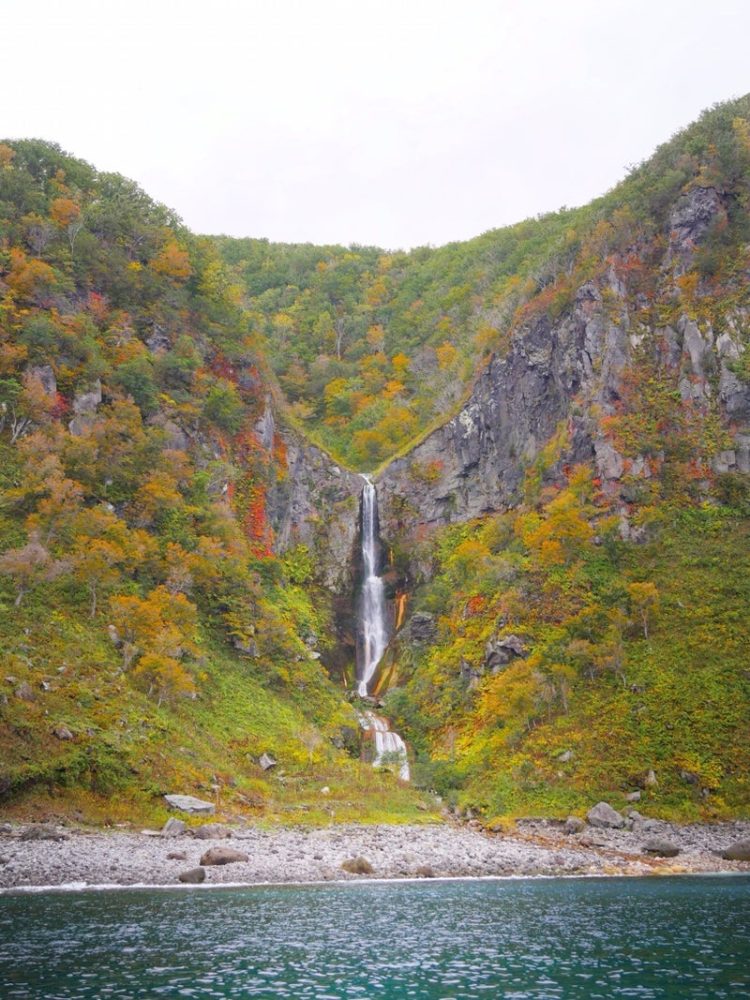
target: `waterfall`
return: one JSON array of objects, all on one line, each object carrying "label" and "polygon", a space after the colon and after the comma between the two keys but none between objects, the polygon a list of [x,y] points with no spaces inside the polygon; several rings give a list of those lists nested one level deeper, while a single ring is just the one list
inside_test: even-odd
[{"label": "waterfall", "polygon": [[379,575],[379,539],[377,497],[375,486],[367,476],[363,476],[364,482],[361,506],[361,548],[363,571],[361,606],[362,652],[359,673],[358,694],[363,697],[368,696],[368,687],[387,645],[387,634],[385,618],[385,601],[383,581]]},{"label": "waterfall", "polygon": [[405,743],[399,734],[390,730],[388,720],[369,711],[364,713],[360,720],[363,730],[372,732],[375,744],[375,754],[373,762],[373,767],[379,767],[386,763],[386,755],[393,764],[397,763],[399,767],[399,775],[402,780],[410,781],[410,770]]},{"label": "waterfall", "polygon": [[[358,667],[358,692],[361,697],[368,697],[368,687],[388,643],[384,586],[379,573],[380,563],[379,527],[376,489],[369,477],[363,474],[364,482],[361,505],[361,548],[363,575],[361,598],[361,655]],[[411,779],[406,747],[400,735],[391,731],[388,720],[368,710],[360,716],[360,724],[365,731],[371,733],[375,746],[373,766],[377,768],[390,763],[398,765],[400,778],[405,781]]]}]

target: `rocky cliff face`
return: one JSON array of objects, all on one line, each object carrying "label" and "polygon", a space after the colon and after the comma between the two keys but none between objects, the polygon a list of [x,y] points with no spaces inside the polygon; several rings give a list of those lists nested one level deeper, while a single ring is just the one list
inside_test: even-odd
[{"label": "rocky cliff face", "polygon": [[[645,328],[638,316],[638,303],[612,265],[607,273],[578,287],[571,306],[555,321],[544,314],[516,329],[507,356],[494,358],[477,380],[470,398],[458,414],[416,446],[409,454],[392,462],[378,478],[383,535],[406,546],[430,528],[506,508],[519,502],[526,469],[557,433],[562,443],[546,474],[557,477],[563,464],[592,460],[609,495],[618,495],[623,474],[650,476],[648,463],[639,456],[628,463],[601,429],[601,416],[615,412],[620,396],[622,373],[642,346],[677,377],[681,397],[700,407],[717,407],[733,438],[733,446],[714,456],[714,470],[750,472],[750,387],[733,373],[731,363],[742,354],[738,332],[748,319],[740,314],[730,318],[721,332],[682,314],[670,326]],[[720,195],[712,189],[698,188],[675,204],[661,266],[665,288],[689,267],[696,249],[714,221],[726,215]]]},{"label": "rocky cliff face", "polygon": [[286,475],[278,480],[268,496],[268,513],[274,532],[274,548],[280,553],[297,544],[306,545],[315,556],[319,581],[337,594],[351,591],[354,571],[352,559],[358,527],[358,508],[362,485],[361,477],[337,465],[331,457],[286,425],[277,425],[269,399],[264,410],[256,426],[256,433],[263,447],[270,452],[277,432],[284,442],[286,457]]},{"label": "rocky cliff face", "polygon": [[[652,464],[644,456],[622,455],[603,428],[602,417],[616,413],[621,403],[623,373],[643,351],[672,376],[684,402],[720,413],[729,432],[728,444],[712,457],[715,472],[750,472],[750,386],[736,375],[732,366],[742,354],[742,335],[749,317],[738,312],[724,318],[720,331],[684,311],[673,311],[669,326],[644,324],[644,299],[625,279],[623,261],[646,257],[646,248],[636,246],[611,256],[609,265],[572,292],[569,306],[554,319],[544,310],[533,311],[513,329],[508,354],[494,357],[476,380],[472,394],[458,413],[381,473],[377,480],[382,536],[411,561],[409,575],[427,570],[414,553],[416,541],[435,528],[513,506],[521,500],[526,472],[546,448],[543,475],[558,480],[565,464],[592,461],[605,491],[620,503],[625,533],[627,505],[633,480],[652,476]],[[277,432],[286,442],[288,474],[269,495],[269,510],[279,551],[303,542],[317,555],[321,582],[341,595],[352,590],[356,573],[357,512],[362,483],[360,477],[337,466],[329,456],[289,428],[276,428],[269,404],[255,429],[265,447],[270,448]],[[679,300],[676,281],[691,270],[705,236],[728,215],[722,194],[712,188],[696,187],[676,201],[662,238],[660,257],[645,264],[657,277],[659,301]]]}]

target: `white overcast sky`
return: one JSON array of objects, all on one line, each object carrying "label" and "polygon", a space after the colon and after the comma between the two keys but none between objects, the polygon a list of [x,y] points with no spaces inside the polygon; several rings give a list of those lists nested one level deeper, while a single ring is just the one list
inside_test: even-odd
[{"label": "white overcast sky", "polygon": [[374,244],[392,248],[462,239],[540,212],[583,203],[613,186],[627,170],[708,105],[750,91],[750,0],[397,0],[199,0],[0,0],[0,62],[4,83],[0,114],[0,136],[49,138],[101,169],[118,171],[137,180],[155,198],[171,206],[194,231],[268,237],[275,240]]}]

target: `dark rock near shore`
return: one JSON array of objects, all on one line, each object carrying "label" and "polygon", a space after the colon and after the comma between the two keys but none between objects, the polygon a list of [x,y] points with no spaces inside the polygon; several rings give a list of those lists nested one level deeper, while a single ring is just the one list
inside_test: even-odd
[{"label": "dark rock near shore", "polygon": [[25,828],[20,837],[20,841],[37,841],[46,840],[62,842],[68,839],[68,835],[56,827],[47,825],[33,825]]},{"label": "dark rock near shore", "polygon": [[666,840],[658,838],[653,838],[645,843],[642,849],[644,853],[662,857],[675,857],[681,852],[679,847]]},{"label": "dark rock near shore", "polygon": [[568,835],[576,834],[581,832],[585,829],[586,823],[580,818],[572,815],[567,818],[563,827],[563,832]]},{"label": "dark rock near shore", "polygon": [[245,853],[229,847],[219,846],[211,848],[203,854],[200,860],[200,865],[224,865],[237,862],[245,862],[249,860],[249,856]]},{"label": "dark rock near shore", "polygon": [[192,884],[199,884],[204,882],[206,878],[206,873],[203,867],[197,867],[183,872],[178,875],[178,879],[181,883]]},{"label": "dark rock near shore", "polygon": [[721,852],[721,857],[726,860],[750,862],[750,839],[746,839],[737,842]]}]

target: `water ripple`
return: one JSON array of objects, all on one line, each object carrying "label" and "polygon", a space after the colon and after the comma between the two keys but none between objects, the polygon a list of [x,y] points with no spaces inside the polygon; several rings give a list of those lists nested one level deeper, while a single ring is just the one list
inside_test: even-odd
[{"label": "water ripple", "polygon": [[750,879],[744,877],[616,879],[371,884],[215,890],[209,893],[173,893],[150,890],[0,896],[0,991],[4,999],[85,1000],[92,998],[289,998],[293,1000],[358,1000],[369,997],[438,1000],[501,997],[505,1000],[608,1000],[613,997],[643,1000],[750,997]]}]

